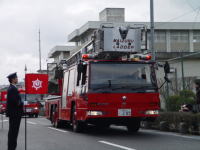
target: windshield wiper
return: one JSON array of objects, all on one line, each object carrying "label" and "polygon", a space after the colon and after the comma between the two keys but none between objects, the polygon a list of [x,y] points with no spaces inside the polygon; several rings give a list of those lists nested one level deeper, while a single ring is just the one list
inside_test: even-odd
[{"label": "windshield wiper", "polygon": [[140,86],[142,87],[137,87],[131,89],[133,90],[156,90],[157,88],[156,87],[148,86]]},{"label": "windshield wiper", "polygon": [[110,88],[107,84],[106,86],[102,86],[97,88],[92,88],[93,90],[97,90],[102,89],[103,90],[105,88],[109,88],[110,90],[111,86]]},{"label": "windshield wiper", "polygon": [[111,88],[113,90],[124,89],[128,89],[126,88],[131,89],[133,87],[130,86],[119,86],[121,87]]},{"label": "windshield wiper", "polygon": [[122,87],[111,88],[112,90],[125,89],[138,90],[156,90],[156,88],[151,86],[142,86],[138,87],[126,86],[120,86]]},{"label": "windshield wiper", "polygon": [[98,88],[94,88],[93,90],[97,90],[107,88],[111,88],[111,80],[106,80],[108,81],[108,85],[99,87]]}]

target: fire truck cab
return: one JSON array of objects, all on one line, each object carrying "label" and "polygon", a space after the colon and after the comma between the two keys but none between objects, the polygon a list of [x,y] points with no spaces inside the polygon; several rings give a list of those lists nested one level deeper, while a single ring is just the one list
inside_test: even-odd
[{"label": "fire truck cab", "polygon": [[[33,117],[33,116],[37,118],[39,114],[39,111],[40,105],[39,101],[36,101],[39,99],[39,95],[29,94],[26,95],[27,97],[27,102],[24,106],[24,110],[25,110],[26,107],[26,112],[24,111],[24,115],[28,115],[29,117]],[[1,92],[0,107],[0,113],[5,113],[6,109],[7,97],[7,91],[3,91]],[[25,90],[23,89],[19,89],[19,92],[23,102],[24,102],[25,97]]]},{"label": "fire truck cab", "polygon": [[0,94],[0,114],[4,114],[6,110],[6,103],[7,95],[7,91],[2,91]]},{"label": "fire truck cab", "polygon": [[66,60],[65,67],[63,70],[62,87],[62,94],[58,97],[47,100],[45,104],[47,118],[51,120],[54,126],[58,127],[64,124],[71,123],[74,131],[79,132],[83,130],[89,123],[101,127],[108,127],[112,124],[117,125],[122,125],[126,126],[129,132],[137,132],[139,129],[141,120],[147,120],[151,121],[159,116],[160,103],[156,77],[155,70],[155,62],[151,60],[151,56],[147,54],[144,54],[141,48],[143,44],[146,45],[146,30],[145,26],[125,27],[103,26],[95,32],[92,41],[86,44],[83,48]]},{"label": "fire truck cab", "polygon": [[[28,115],[29,117],[33,117],[37,118],[38,117],[41,105],[40,101],[39,103],[40,95],[34,94],[26,94],[26,103],[24,103],[24,115]],[[25,91],[20,90],[19,89],[20,93],[21,96],[23,103],[25,99]]]}]

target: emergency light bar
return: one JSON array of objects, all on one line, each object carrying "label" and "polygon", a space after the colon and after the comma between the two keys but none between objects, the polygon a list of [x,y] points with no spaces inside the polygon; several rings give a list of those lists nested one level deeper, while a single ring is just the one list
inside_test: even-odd
[{"label": "emergency light bar", "polygon": [[[139,54],[135,54],[130,56],[130,60],[134,61],[147,60],[151,60],[152,56],[151,55]],[[83,54],[82,57],[82,59],[86,60],[90,59],[94,59],[97,55],[91,54]],[[122,59],[123,60],[129,60],[127,58],[123,59],[123,56]]]},{"label": "emergency light bar", "polygon": [[131,56],[131,59],[144,60],[151,60],[152,56],[150,55],[139,54],[135,54]]},{"label": "emergency light bar", "polygon": [[98,55],[96,54],[83,54],[82,57],[82,59],[93,59]]}]

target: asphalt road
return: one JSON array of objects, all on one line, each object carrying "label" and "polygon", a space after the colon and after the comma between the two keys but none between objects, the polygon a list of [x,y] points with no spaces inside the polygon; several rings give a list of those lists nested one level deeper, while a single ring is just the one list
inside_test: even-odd
[{"label": "asphalt road", "polygon": [[[200,136],[196,136],[184,135],[173,133],[167,132],[163,132],[151,130],[140,130],[138,133],[129,135],[125,128],[112,126],[110,129],[100,130],[94,127],[89,127],[85,133],[74,133],[70,128],[58,129],[53,128],[48,120],[44,118],[40,117],[36,119],[34,118],[28,118],[28,123],[27,145],[28,143],[27,150],[200,150]],[[7,150],[7,142],[8,122],[8,118],[4,117],[3,121],[4,129],[1,128],[2,121],[0,119],[0,150]],[[18,145],[17,150],[24,150],[24,118],[21,124],[19,136],[18,141]]]}]

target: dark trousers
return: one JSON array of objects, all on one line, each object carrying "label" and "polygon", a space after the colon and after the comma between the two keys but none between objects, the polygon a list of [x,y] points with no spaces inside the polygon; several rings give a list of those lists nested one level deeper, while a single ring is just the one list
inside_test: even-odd
[{"label": "dark trousers", "polygon": [[21,118],[20,116],[16,117],[9,117],[9,124],[8,139],[8,150],[15,150],[17,146],[17,139],[19,131],[20,126]]}]

